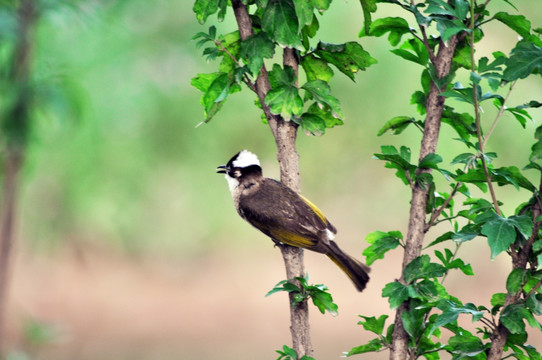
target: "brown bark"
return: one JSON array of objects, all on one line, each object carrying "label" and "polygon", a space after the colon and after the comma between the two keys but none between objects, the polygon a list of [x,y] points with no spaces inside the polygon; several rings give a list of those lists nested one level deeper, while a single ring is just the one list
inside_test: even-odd
[{"label": "brown bark", "polygon": [[[277,156],[280,168],[281,180],[284,184],[299,192],[299,156],[296,149],[297,125],[292,122],[286,122],[279,116],[271,113],[269,108],[265,103],[265,97],[270,89],[269,80],[265,66],[263,66],[255,83],[256,92],[274,138],[278,149]],[[292,307],[293,297],[290,293],[290,326],[293,349],[297,352],[298,356],[311,355],[313,351],[311,342],[308,305],[306,301]],[[285,265],[287,278],[292,279],[305,276],[303,257],[303,249],[284,245],[280,247]],[[247,8],[240,0],[232,0],[232,5],[241,36],[243,40],[254,33]],[[291,66],[297,74],[298,70],[298,62],[294,49],[284,48],[283,62],[285,66]]]},{"label": "brown bark", "polygon": [[[423,244],[426,224],[426,208],[429,189],[414,183],[412,187],[412,194],[407,235],[406,237],[401,277],[400,281],[404,282],[403,275],[405,267],[413,260],[420,255]],[[443,91],[433,81],[426,102],[426,116],[423,137],[421,143],[419,161],[429,154],[436,152],[445,98],[439,95]],[[407,301],[396,310],[395,324],[390,354],[390,360],[403,360],[411,358],[408,346],[409,337],[402,324],[401,313],[409,310]],[[433,62],[438,78],[442,79],[450,73],[453,56],[458,40],[454,35],[447,44],[441,43]],[[431,169],[418,169],[418,174],[424,172],[431,172]]]},{"label": "brown bark", "polygon": [[18,198],[19,174],[24,159],[25,139],[27,128],[29,106],[28,83],[32,50],[32,32],[36,17],[36,10],[34,0],[22,0],[19,5],[18,14],[19,33],[12,68],[11,79],[13,83],[13,91],[18,91],[15,107],[12,113],[7,115],[11,119],[2,119],[2,121],[12,123],[18,130],[12,134],[7,134],[6,145],[4,152],[3,172],[2,201],[0,211],[0,359],[6,355],[5,342],[5,335],[4,331],[9,285],[10,266],[13,255]]},{"label": "brown bark", "polygon": [[[534,224],[531,235],[525,244],[519,248],[516,254],[511,253],[513,261],[513,269],[526,269],[527,267],[533,244],[538,238],[538,234],[542,225],[542,223],[535,220],[542,214],[542,205],[539,200],[534,203],[532,217]],[[488,353],[487,360],[497,360],[501,359],[503,354],[505,345],[510,334],[509,330],[500,321],[491,339],[491,346]],[[507,293],[501,313],[507,306],[518,303],[522,296],[522,290],[521,290],[514,294]],[[542,177],[539,189],[539,195],[542,190]]]},{"label": "brown bark", "polygon": [[22,156],[13,150],[10,150],[4,161],[4,179],[2,191],[2,205],[0,215],[0,312],[0,359],[6,354],[5,343],[5,334],[4,329],[6,321],[6,313],[9,285],[11,259],[13,258],[12,251],[15,237],[16,211],[17,200],[18,176],[22,161]]}]

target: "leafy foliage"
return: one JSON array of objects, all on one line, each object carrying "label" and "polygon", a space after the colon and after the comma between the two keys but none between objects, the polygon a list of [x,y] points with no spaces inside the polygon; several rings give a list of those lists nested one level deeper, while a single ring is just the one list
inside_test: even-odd
[{"label": "leafy foliage", "polygon": [[[517,104],[510,104],[510,93],[521,80],[542,73],[542,30],[535,28],[524,15],[492,10],[493,1],[443,0],[360,0],[365,21],[359,37],[386,37],[397,59],[414,63],[420,70],[420,88],[409,97],[418,115],[399,114],[383,124],[377,136],[398,135],[413,126],[424,136],[435,129],[429,127],[428,101],[435,90],[442,105],[437,124],[445,123],[456,133],[461,149],[447,165],[445,157],[433,151],[413,161],[413,147],[405,145],[383,145],[373,157],[384,162],[409,189],[425,189],[423,235],[439,223],[448,223],[448,228],[423,248],[426,253],[439,244],[439,249],[417,256],[406,265],[400,279],[384,285],[381,296],[388,299],[390,309],[401,309],[398,319],[409,338],[407,350],[412,358],[439,359],[443,351],[455,358],[485,359],[495,345],[490,339],[503,336],[501,354],[522,359],[540,359],[539,353],[527,343],[526,325],[536,329],[542,328],[534,316],[542,314],[542,272],[539,268],[542,261],[542,209],[541,186],[532,183],[533,174],[542,178],[542,125],[537,127],[527,165],[504,164],[495,153],[484,149],[504,113],[515,120],[521,129],[528,129],[528,121],[536,121],[528,110],[542,106],[538,100],[526,99]],[[222,58],[218,72],[198,75],[191,83],[202,92],[202,102],[206,122],[213,117],[231,94],[245,84],[253,90],[258,76],[262,75],[267,63],[274,63],[269,73],[270,88],[262,105],[286,121],[294,121],[306,133],[318,135],[344,121],[338,98],[333,95],[329,83],[337,70],[353,80],[356,74],[377,62],[357,41],[335,44],[314,40],[320,25],[318,18],[330,6],[331,0],[269,0],[264,1],[248,1],[254,34],[243,40],[235,33],[218,36],[213,28],[197,35],[198,45],[212,44],[202,52],[211,60]],[[486,237],[491,259],[506,255],[511,257],[513,266],[502,292],[493,295],[488,301],[491,307],[463,302],[445,289],[444,280],[453,269],[466,276],[474,276],[472,266],[457,256],[461,247]],[[297,304],[310,298],[321,312],[336,313],[337,308],[324,285],[308,285],[306,279],[297,277],[296,281],[282,280],[267,295],[283,290],[289,292]],[[359,325],[377,337],[346,352],[347,356],[391,348],[396,325],[391,324],[385,329],[387,315],[377,316],[362,316]],[[496,50],[489,56],[476,57],[476,44],[486,35],[485,26],[489,21],[519,35],[520,39],[509,54]],[[408,244],[399,231],[374,231],[365,237],[369,245],[363,252],[369,265],[384,258],[389,251]],[[502,203],[497,195],[496,186],[519,190],[521,196],[528,195],[512,214],[505,215],[501,209]],[[197,0],[194,9],[198,20],[203,23],[211,14],[225,12],[221,0]],[[280,47],[293,49],[306,76],[299,76],[294,69],[274,61]],[[398,7],[406,16],[374,19],[378,2]],[[450,70],[444,73],[437,60],[445,48],[454,49]],[[480,108],[490,105],[497,107],[497,114],[489,127]],[[461,326],[460,317],[467,317],[479,327],[474,335]],[[295,358],[297,354],[284,346],[280,359]],[[443,329],[453,334],[445,343],[440,342]]]},{"label": "leafy foliage", "polygon": [[297,352],[293,349],[289,347],[286,345],[284,345],[282,350],[276,350],[276,351],[279,355],[280,356],[276,359],[279,360],[298,360],[296,359],[303,360],[315,360],[314,358],[309,356],[305,355],[300,358],[298,356]]},{"label": "leafy foliage", "polygon": [[[307,82],[299,86],[299,77],[291,67],[282,67],[276,63],[268,73],[271,87],[265,97],[265,105],[269,106],[271,114],[279,115],[284,121],[293,121],[300,126],[306,134],[321,135],[329,128],[343,124],[343,114],[338,100],[332,95],[329,83],[334,74],[332,66],[353,80],[356,73],[377,62],[360,44],[352,41],[341,44],[331,44],[320,41],[315,45],[311,45],[311,39],[315,37],[319,26],[317,15],[326,11],[332,1],[326,0],[270,0],[255,2],[250,15],[253,23],[253,34],[241,41],[238,31],[223,35],[217,35],[216,27],[211,26],[207,33],[201,32],[192,37],[198,47],[210,45],[202,51],[209,61],[222,58],[218,72],[207,74],[200,74],[192,80],[191,84],[202,92],[201,103],[204,109],[204,122],[208,122],[218,113],[230,94],[239,91],[242,84],[246,84],[251,90],[255,91],[256,80],[266,66],[265,61],[275,59],[279,47],[295,48],[302,69],[304,70]],[[193,8],[197,18],[203,25],[212,14],[218,13],[219,20],[223,19],[227,2],[220,0],[197,0]],[[376,0],[360,0],[368,27],[371,22],[370,14],[376,10]]]},{"label": "leafy foliage", "polygon": [[292,280],[281,280],[273,289],[268,292],[266,296],[283,291],[293,294],[294,300],[291,306],[296,306],[300,303],[305,301],[310,298],[315,306],[319,309],[319,311],[323,314],[327,311],[335,317],[338,313],[338,306],[333,301],[331,294],[327,292],[328,288],[323,285],[308,285],[308,276],[304,277],[298,277],[295,279],[300,284],[298,285]]},{"label": "leafy foliage", "polygon": [[[404,18],[389,17],[373,20],[367,31],[361,31],[360,36],[381,36],[387,34],[393,53],[402,59],[422,66],[421,77],[422,89],[412,94],[411,101],[420,115],[426,115],[426,102],[432,84],[441,89],[447,105],[443,106],[442,121],[454,129],[465,148],[446,167],[440,155],[432,153],[414,163],[411,158],[412,150],[407,146],[383,146],[373,157],[384,162],[405,185],[425,188],[429,192],[426,209],[425,232],[440,222],[448,222],[454,231],[444,232],[424,249],[453,242],[453,247],[433,251],[440,263],[433,262],[427,253],[417,257],[404,268],[402,280],[386,284],[381,292],[393,310],[405,304],[407,309],[401,312],[402,325],[410,338],[408,350],[413,358],[440,359],[439,353],[447,352],[455,359],[466,358],[485,359],[492,344],[489,340],[504,326],[510,333],[502,350],[509,352],[509,356],[525,359],[539,358],[539,354],[527,343],[526,325],[540,330],[540,325],[534,316],[540,312],[541,286],[539,265],[542,260],[540,191],[523,172],[528,169],[536,171],[538,176],[542,175],[541,127],[536,129],[528,166],[522,169],[513,165],[497,165],[497,153],[483,151],[492,129],[484,139],[480,112],[474,110],[486,102],[493,102],[499,111],[492,127],[497,125],[503,113],[511,114],[523,129],[532,119],[528,109],[540,107],[540,103],[529,99],[523,104],[510,106],[508,98],[500,94],[502,87],[512,90],[517,81],[541,73],[542,46],[539,32],[532,30],[530,21],[524,16],[498,12],[491,15],[489,7],[464,0],[449,1],[429,0],[417,2],[390,1],[412,15],[420,31],[410,28]],[[504,253],[511,256],[514,266],[504,286],[507,292],[494,294],[490,301],[492,308],[461,301],[446,291],[443,282],[450,270],[460,270],[464,275],[474,276],[473,268],[457,256],[459,249],[468,241],[486,237],[491,259]],[[484,23],[495,19],[522,37],[508,55],[496,50],[490,57],[474,58],[475,44],[483,35],[481,29]],[[401,233],[376,231],[365,237],[370,246],[363,252],[370,264],[403,243]],[[506,216],[500,210],[501,203],[494,195],[493,184],[526,190],[532,197],[518,207],[514,214]],[[383,321],[376,326],[376,318],[372,317],[362,324],[366,330],[377,333],[379,337],[352,349],[347,355],[378,351],[391,346],[392,336],[383,333]],[[425,122],[410,115],[398,115],[386,122],[377,135],[398,135],[413,125],[425,133]],[[453,38],[458,41],[450,74],[440,78],[433,66],[433,58],[442,46]],[[472,334],[458,324],[459,316],[470,316],[473,322],[481,324],[478,335]],[[450,105],[459,102],[470,105],[473,111],[469,113],[459,113]],[[438,341],[442,328],[455,334],[444,345]],[[488,199],[472,197],[471,185],[491,195]],[[453,79],[462,68],[467,70],[468,85]],[[440,190],[433,173],[441,174],[448,189]],[[425,34],[433,28],[438,37],[430,37]],[[464,196],[462,203],[457,201],[458,196]]]}]

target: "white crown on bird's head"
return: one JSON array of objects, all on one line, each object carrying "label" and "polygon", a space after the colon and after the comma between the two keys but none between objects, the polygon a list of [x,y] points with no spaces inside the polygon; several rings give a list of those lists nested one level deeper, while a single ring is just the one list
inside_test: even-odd
[{"label": "white crown on bird's head", "polygon": [[253,153],[247,150],[241,150],[233,160],[232,158],[232,163],[233,167],[245,168],[252,165],[256,165],[260,166],[260,162],[257,156]]}]

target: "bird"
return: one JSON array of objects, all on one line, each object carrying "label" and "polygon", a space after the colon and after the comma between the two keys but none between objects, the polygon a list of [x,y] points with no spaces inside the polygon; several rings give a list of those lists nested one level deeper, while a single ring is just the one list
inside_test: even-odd
[{"label": "bird", "polygon": [[351,280],[358,291],[363,291],[369,279],[370,268],[353,257],[342,251],[334,240],[337,230],[314,204],[304,197],[284,184],[276,180],[264,177],[258,156],[247,150],[242,150],[233,156],[226,165],[217,166],[216,173],[224,174],[233,198],[234,205],[239,215],[250,224],[272,239],[278,245],[284,244],[309,250],[327,255]]}]

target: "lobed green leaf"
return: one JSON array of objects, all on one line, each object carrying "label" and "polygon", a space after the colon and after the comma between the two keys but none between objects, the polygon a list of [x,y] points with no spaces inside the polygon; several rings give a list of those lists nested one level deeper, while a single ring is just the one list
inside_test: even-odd
[{"label": "lobed green leaf", "polygon": [[367,235],[365,239],[370,245],[362,253],[366,258],[367,265],[370,265],[379,259],[383,259],[386,252],[390,250],[394,249],[399,245],[403,237],[401,233],[397,231],[385,232],[380,231],[376,231]]},{"label": "lobed green leaf", "polygon": [[296,15],[296,11],[292,0],[268,0],[267,4],[261,17],[261,25],[263,30],[273,39],[278,43],[283,46],[295,48],[302,50],[302,44],[299,35],[299,30],[298,19]]},{"label": "lobed green leaf", "polygon": [[405,267],[404,274],[405,283],[409,284],[419,279],[429,279],[442,276],[448,271],[445,267],[439,264],[431,263],[428,255],[421,255],[413,260]]},{"label": "lobed green leaf", "polygon": [[364,321],[360,321],[359,320],[358,325],[360,325],[366,330],[374,333],[378,335],[384,334],[383,333],[386,319],[388,318],[388,315],[381,315],[378,319],[375,317],[369,317],[361,315],[357,315],[360,317],[364,319]]},{"label": "lobed green leaf", "polygon": [[542,48],[528,41],[520,41],[513,50],[512,49],[510,58],[506,61],[506,68],[503,74],[503,79],[507,81],[512,81],[525,78],[533,73],[540,74],[542,67]]},{"label": "lobed green leaf", "polygon": [[376,63],[375,59],[371,57],[369,53],[365,51],[361,45],[356,42],[349,42],[337,45],[320,42],[314,53],[327,62],[334,65],[340,71],[353,80],[354,80],[354,75],[360,70],[364,70],[371,65]]},{"label": "lobed green leaf", "polygon": [[265,32],[260,32],[250,36],[241,42],[239,55],[245,60],[251,73],[254,77],[258,76],[259,72],[263,65],[265,58],[271,59],[274,55],[274,49],[275,45]]}]

